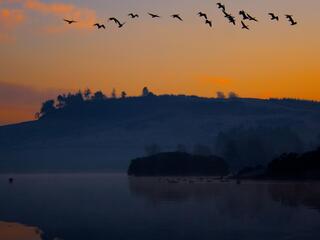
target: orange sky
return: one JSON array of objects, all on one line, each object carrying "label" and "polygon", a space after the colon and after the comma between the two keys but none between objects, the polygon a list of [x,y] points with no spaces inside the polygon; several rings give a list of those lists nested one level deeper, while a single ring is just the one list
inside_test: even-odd
[{"label": "orange sky", "polygon": [[[240,96],[265,98],[272,97],[285,97],[315,99],[320,100],[320,33],[318,25],[320,2],[315,0],[255,0],[234,0],[224,1],[228,11],[239,18],[237,11],[244,9],[259,19],[258,23],[249,22],[250,31],[242,30],[229,24],[212,0],[165,0],[161,1],[149,0],[99,0],[87,1],[77,0],[71,1],[17,0],[0,0],[0,89],[3,83],[10,84],[19,89],[32,88],[39,98],[27,103],[12,93],[13,102],[7,89],[8,98],[0,99],[0,124],[30,119],[34,113],[29,113],[29,108],[36,111],[47,92],[58,92],[58,89],[82,89],[89,87],[95,90],[101,89],[109,94],[114,87],[119,91],[126,90],[129,95],[138,95],[144,85],[156,93],[180,93],[214,97],[216,91],[236,91]],[[200,10],[206,12],[213,21],[213,29],[209,29],[195,14]],[[117,29],[114,24],[105,21],[110,16],[115,16],[127,23],[123,29]],[[291,27],[282,15],[292,13],[299,23],[297,26]],[[96,20],[107,24],[107,31],[97,31],[90,27]],[[271,11],[278,13],[281,18],[279,23],[270,22],[267,13]],[[73,18],[80,21],[79,25],[67,26],[62,21],[62,17]],[[178,22],[167,17],[177,12],[184,18],[184,22]],[[141,17],[137,20],[129,20],[126,15],[132,11],[139,13]],[[157,13],[163,17],[158,20],[152,20],[145,13],[149,11]]]}]

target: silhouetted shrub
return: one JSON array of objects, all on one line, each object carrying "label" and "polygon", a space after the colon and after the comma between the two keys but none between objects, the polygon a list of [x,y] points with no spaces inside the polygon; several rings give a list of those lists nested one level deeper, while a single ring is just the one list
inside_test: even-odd
[{"label": "silhouetted shrub", "polygon": [[216,98],[219,99],[225,99],[226,97],[224,93],[220,91],[219,90],[216,94]]},{"label": "silhouetted shrub", "polygon": [[239,98],[238,94],[234,92],[229,92],[228,97],[230,99],[235,99]]},{"label": "silhouetted shrub", "polygon": [[56,110],[55,105],[54,107],[55,101],[53,100],[49,100],[45,101],[42,105],[42,106],[40,110],[40,117],[53,112]]},{"label": "silhouetted shrub", "polygon": [[92,97],[92,100],[95,101],[101,101],[106,99],[106,96],[104,95],[102,91],[97,91],[97,93],[96,91]]}]

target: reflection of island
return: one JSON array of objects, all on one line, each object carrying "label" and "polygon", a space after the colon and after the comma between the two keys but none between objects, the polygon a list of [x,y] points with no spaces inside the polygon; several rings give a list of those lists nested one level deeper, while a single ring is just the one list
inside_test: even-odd
[{"label": "reflection of island", "polygon": [[26,226],[21,224],[15,223],[0,222],[0,239],[3,240],[39,240],[43,239],[41,237],[42,233],[41,232],[38,228],[34,227]]},{"label": "reflection of island", "polygon": [[173,201],[180,202],[185,201],[189,199],[202,199],[213,198],[221,194],[222,191],[224,191],[225,185],[221,184],[205,184],[206,181],[214,181],[209,178],[189,178],[184,178],[152,177],[129,177],[129,187],[131,192],[136,195],[144,197],[148,199],[153,202],[162,201]]},{"label": "reflection of island", "polygon": [[[155,207],[168,203],[176,205],[185,204],[191,204],[198,208],[202,205],[209,208],[214,214],[219,216],[220,220],[223,218],[230,220],[246,218],[257,218],[257,216],[273,216],[273,210],[278,203],[272,200],[268,188],[268,184],[248,182],[238,185],[235,181],[225,182],[221,182],[213,179],[211,182],[199,181],[199,178],[188,178],[185,182],[181,180],[177,183],[171,183],[170,178],[148,177],[129,177],[129,188],[132,194],[143,199],[148,203]],[[194,182],[189,183],[190,179]]]},{"label": "reflection of island", "polygon": [[202,200],[213,200],[220,205],[219,209],[233,209],[234,214],[238,213],[247,214],[252,213],[253,215],[263,207],[263,202],[266,201],[270,204],[270,200],[275,203],[280,203],[286,206],[303,206],[320,210],[320,182],[309,183],[275,182],[258,182],[246,181],[239,185],[234,182],[221,183],[223,182],[212,180],[206,181],[211,178],[193,178],[143,177],[139,178],[135,177],[129,177],[129,188],[132,194],[143,198],[150,202],[157,203],[170,201],[175,202],[185,202],[189,200],[201,201]]},{"label": "reflection of island", "polygon": [[139,176],[223,176],[229,174],[229,168],[226,162],[222,158],[215,156],[208,156],[194,155],[183,152],[166,152],[164,153],[160,153],[146,157],[138,158],[131,161],[128,171],[128,175]]},{"label": "reflection of island", "polygon": [[269,184],[269,191],[271,196],[274,201],[281,202],[281,204],[294,207],[301,206],[305,206],[309,208],[316,209],[320,211],[320,182],[312,182],[308,183],[298,183],[292,184],[294,183],[285,184],[287,183],[279,184]]}]

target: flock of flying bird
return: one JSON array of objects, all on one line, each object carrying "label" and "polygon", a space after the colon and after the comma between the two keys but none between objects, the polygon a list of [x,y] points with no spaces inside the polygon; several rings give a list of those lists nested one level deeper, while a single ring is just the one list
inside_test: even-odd
[{"label": "flock of flying bird", "polygon": [[[243,29],[249,30],[249,26],[245,23],[245,20],[251,21],[258,22],[257,18],[254,17],[250,15],[250,14],[243,10],[239,11],[239,13],[242,18],[241,21],[242,30]],[[236,18],[226,11],[226,9],[225,5],[221,3],[217,3],[217,7],[221,10],[224,15],[224,17],[228,19],[230,24],[236,25]],[[205,20],[204,23],[208,25],[210,27],[212,27],[212,21],[208,19],[207,13],[199,12],[197,15]],[[125,22],[121,23],[117,18],[113,17],[112,16],[109,20],[109,21],[113,21],[120,28],[121,28],[127,23]],[[292,15],[285,15],[291,26],[297,25],[297,21],[295,21]],[[269,16],[272,21],[279,21],[279,16],[273,13],[268,13]],[[104,24],[96,23],[92,26],[97,27],[97,29],[106,29],[106,26]],[[172,14],[171,17],[180,21],[183,21],[182,17],[178,14]],[[161,18],[159,15],[155,14],[149,12],[148,14],[151,18],[155,19],[156,18]],[[139,18],[138,14],[131,13],[127,15],[132,19]],[[66,23],[70,24],[77,23],[77,21],[73,20],[63,19]]]}]

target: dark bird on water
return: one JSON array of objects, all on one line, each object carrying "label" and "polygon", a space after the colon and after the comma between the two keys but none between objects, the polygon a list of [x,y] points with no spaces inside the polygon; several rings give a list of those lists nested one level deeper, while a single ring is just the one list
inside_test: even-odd
[{"label": "dark bird on water", "polygon": [[273,13],[269,13],[267,14],[271,16],[271,20],[274,20],[279,21],[279,16],[277,16]]},{"label": "dark bird on water", "polygon": [[105,25],[103,24],[102,24],[97,23],[92,26],[95,26],[99,29],[104,28],[102,29],[106,29]]},{"label": "dark bird on water", "polygon": [[212,26],[212,21],[211,21],[207,19],[205,22],[205,24],[208,24],[211,28]]},{"label": "dark bird on water", "polygon": [[121,24],[119,20],[114,17],[111,17],[110,19],[109,17],[109,21],[113,21],[117,24],[120,25]]},{"label": "dark bird on water", "polygon": [[63,21],[67,22],[69,24],[77,23],[77,21],[73,20],[63,19]]},{"label": "dark bird on water", "polygon": [[254,17],[253,17],[247,13],[246,14],[249,20],[258,22],[258,20]]},{"label": "dark bird on water", "polygon": [[170,16],[173,18],[175,18],[181,21],[183,21],[183,20],[180,16],[179,14],[174,14]]},{"label": "dark bird on water", "polygon": [[294,20],[292,15],[286,15],[286,17],[292,26],[298,24],[295,20]]},{"label": "dark bird on water", "polygon": [[205,13],[201,12],[198,13],[199,17],[204,17],[207,21],[207,15]]},{"label": "dark bird on water", "polygon": [[249,18],[244,10],[240,10],[242,11],[239,11],[239,15],[241,15],[244,21],[245,20],[249,19]]},{"label": "dark bird on water", "polygon": [[131,13],[127,15],[130,16],[132,18],[139,18],[139,16],[140,15]]},{"label": "dark bird on water", "polygon": [[13,182],[13,178],[9,178],[8,181],[11,185]]},{"label": "dark bird on water", "polygon": [[224,12],[225,10],[225,5],[223,5],[223,4],[219,2],[220,3],[217,3],[218,8],[223,10]]},{"label": "dark bird on water", "polygon": [[245,29],[250,30],[248,26],[242,21],[241,20],[242,28],[243,29]]},{"label": "dark bird on water", "polygon": [[160,18],[160,16],[155,14],[149,13],[148,14],[153,18]]}]

